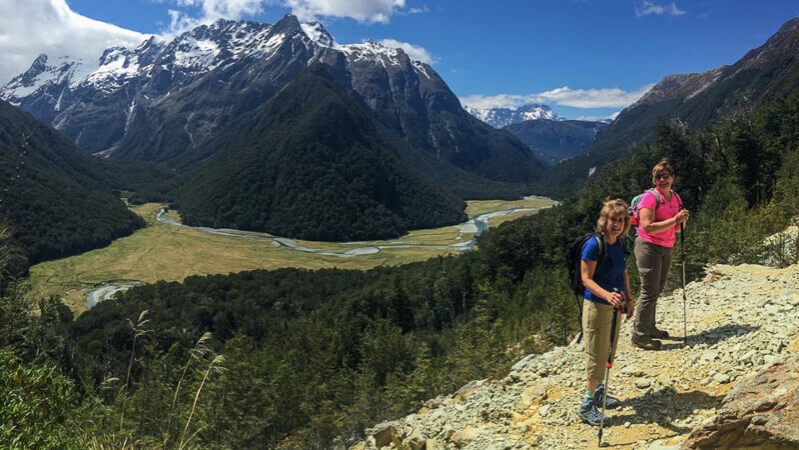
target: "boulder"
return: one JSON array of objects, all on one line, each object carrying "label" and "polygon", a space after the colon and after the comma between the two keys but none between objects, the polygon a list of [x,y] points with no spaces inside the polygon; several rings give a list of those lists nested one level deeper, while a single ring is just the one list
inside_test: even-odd
[{"label": "boulder", "polygon": [[401,433],[399,430],[399,422],[395,421],[390,421],[379,424],[372,429],[370,434],[374,440],[376,448],[380,448],[394,444],[396,447],[401,441]]},{"label": "boulder", "polygon": [[734,448],[781,449],[799,448],[799,354],[791,354],[742,381],[729,392],[716,416],[692,432],[682,446],[683,449]]}]

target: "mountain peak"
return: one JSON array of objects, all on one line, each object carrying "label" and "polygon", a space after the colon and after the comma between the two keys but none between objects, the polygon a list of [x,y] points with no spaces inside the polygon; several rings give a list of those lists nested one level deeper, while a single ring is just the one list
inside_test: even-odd
[{"label": "mountain peak", "polygon": [[33,84],[36,77],[47,70],[47,66],[48,56],[44,53],[40,53],[33,62],[27,71],[11,80],[12,82],[18,78],[21,85],[24,86],[30,86]]},{"label": "mountain peak", "polygon": [[508,125],[519,123],[529,120],[545,119],[554,120],[564,120],[548,106],[539,104],[532,103],[516,107],[481,108],[464,105],[465,110],[477,118],[496,128],[502,128]]},{"label": "mountain peak", "polygon": [[667,75],[638,101],[629,107],[632,109],[638,106],[656,103],[669,100],[681,99],[681,103],[692,98],[721,81],[730,80],[734,78],[746,78],[745,72],[757,72],[762,70],[764,64],[771,64],[777,60],[775,73],[785,71],[789,66],[788,62],[794,60],[799,54],[799,18],[795,18],[782,25],[779,30],[762,45],[748,52],[743,58],[731,65],[725,65],[705,72]]},{"label": "mountain peak", "polygon": [[[57,58],[53,61],[46,54],[42,53],[36,58],[27,71],[14,77],[5,85],[0,88],[0,98],[16,106],[20,105],[24,98],[42,89],[54,88],[68,86],[74,86],[78,81],[83,79],[91,70],[85,62],[78,58],[63,57]],[[45,95],[53,95],[53,92],[49,92]]]},{"label": "mountain peak", "polygon": [[[441,167],[431,168],[429,176],[438,177],[451,169],[448,165],[497,181],[528,182],[538,175],[542,167],[520,142],[475,120],[462,110],[456,96],[430,66],[414,63],[402,49],[388,47],[376,42],[339,46],[320,23],[300,23],[296,16],[287,15],[274,24],[223,20],[197,27],[163,43],[152,38],[133,50],[110,48],[99,58],[100,67],[74,84],[55,83],[58,77],[40,76],[40,88],[5,92],[4,98],[20,98],[18,106],[55,126],[89,152],[122,159],[140,159],[182,167],[200,152],[204,157],[221,150],[210,143],[218,133],[237,123],[238,118],[261,107],[315,63],[329,66],[338,83],[358,99],[357,108],[368,107],[378,121],[418,150],[434,155]],[[476,138],[463,130],[483,130]],[[319,101],[309,92],[309,105]]]},{"label": "mountain peak", "polygon": [[311,40],[324,47],[336,47],[338,46],[334,39],[319,22],[311,22],[307,23],[302,23],[301,27],[304,32]]},{"label": "mountain peak", "polygon": [[410,62],[408,55],[400,48],[389,47],[373,40],[368,40],[362,43],[349,44],[338,47],[338,49],[348,55],[353,61],[366,60],[370,61],[377,60],[381,62],[383,66],[395,64],[401,64],[402,61]]},{"label": "mountain peak", "polygon": [[273,25],[274,31],[280,33],[284,33],[287,35],[292,35],[297,33],[302,32],[302,26],[298,19],[295,15],[291,14],[287,14]]}]

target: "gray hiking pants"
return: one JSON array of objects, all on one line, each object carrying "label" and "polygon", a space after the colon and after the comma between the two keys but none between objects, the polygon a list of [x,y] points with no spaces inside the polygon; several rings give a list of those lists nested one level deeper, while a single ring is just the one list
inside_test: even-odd
[{"label": "gray hiking pants", "polygon": [[632,339],[639,342],[646,341],[656,330],[656,306],[657,300],[665,284],[671,265],[673,248],[654,244],[637,237],[635,241],[634,251],[636,259],[636,263],[641,279],[641,293],[635,309]]}]

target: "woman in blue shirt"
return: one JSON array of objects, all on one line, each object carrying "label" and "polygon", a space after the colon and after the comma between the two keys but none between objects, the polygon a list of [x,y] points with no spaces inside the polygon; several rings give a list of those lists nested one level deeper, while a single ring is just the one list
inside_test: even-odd
[{"label": "woman in blue shirt", "polygon": [[[611,324],[614,308],[626,308],[622,311],[629,319],[633,311],[630,293],[629,278],[626,269],[626,261],[622,237],[626,235],[630,227],[629,207],[623,200],[618,199],[605,202],[598,218],[596,231],[602,234],[605,246],[605,255],[598,264],[599,244],[596,238],[588,240],[583,247],[581,258],[581,277],[585,290],[582,315],[583,321],[582,325],[585,343],[586,379],[585,392],[578,410],[578,416],[585,422],[598,427],[602,419],[602,413],[597,409],[603,405],[609,408],[619,407],[619,400],[608,395],[601,381],[605,376],[606,362],[610,345]],[[618,342],[619,326],[615,330],[614,342]]]}]

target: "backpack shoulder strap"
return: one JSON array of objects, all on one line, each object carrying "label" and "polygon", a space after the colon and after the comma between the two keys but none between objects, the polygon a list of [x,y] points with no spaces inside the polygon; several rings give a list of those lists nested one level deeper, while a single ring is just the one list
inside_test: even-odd
[{"label": "backpack shoulder strap", "polygon": [[655,198],[655,209],[657,209],[659,205],[659,204],[663,202],[663,200],[658,190],[654,187],[649,189],[653,194]]},{"label": "backpack shoulder strap", "polygon": [[[597,266],[601,263],[605,255],[606,249],[606,245],[604,237],[601,233],[595,232],[590,234],[592,234],[594,239],[596,239],[598,245]],[[575,342],[580,343],[583,335],[582,324],[582,315],[583,299],[581,295],[576,295],[575,297],[577,302],[578,312],[578,323],[580,327],[580,331]],[[586,242],[588,241],[583,241],[583,246]],[[582,248],[579,248],[580,252],[582,251]],[[579,274],[575,275],[579,277]]]},{"label": "backpack shoulder strap", "polygon": [[650,188],[646,191],[651,191],[655,197],[655,211],[656,213],[657,209],[661,203],[665,203],[665,201],[661,196],[659,192],[656,188],[652,187],[654,188]]},{"label": "backpack shoulder strap", "polygon": [[601,233],[596,232],[592,234],[597,241],[598,247],[597,268],[604,258],[606,251],[606,245],[604,237]]}]

